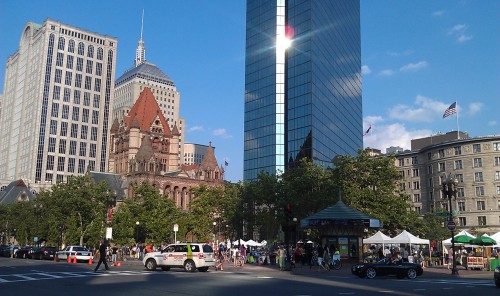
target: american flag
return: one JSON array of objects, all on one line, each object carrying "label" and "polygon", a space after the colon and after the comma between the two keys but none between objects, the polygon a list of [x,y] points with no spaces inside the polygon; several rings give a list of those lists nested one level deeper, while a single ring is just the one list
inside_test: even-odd
[{"label": "american flag", "polygon": [[457,110],[456,109],[456,102],[455,102],[451,104],[445,111],[443,115],[443,119],[450,115],[455,114]]}]

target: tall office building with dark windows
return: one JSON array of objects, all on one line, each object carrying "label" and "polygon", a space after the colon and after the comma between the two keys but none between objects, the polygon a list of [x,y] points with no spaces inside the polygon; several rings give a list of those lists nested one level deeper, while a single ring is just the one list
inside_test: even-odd
[{"label": "tall office building with dark windows", "polygon": [[360,32],[360,4],[358,0],[314,1],[316,0],[247,0],[245,96],[244,180],[254,180],[261,171],[273,174],[282,172],[301,158],[306,157],[321,165],[328,166],[336,155],[355,154],[362,145],[361,51]]}]

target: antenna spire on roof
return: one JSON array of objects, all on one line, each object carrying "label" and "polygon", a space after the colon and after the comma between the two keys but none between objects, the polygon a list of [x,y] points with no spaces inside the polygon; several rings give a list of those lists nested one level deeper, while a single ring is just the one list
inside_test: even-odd
[{"label": "antenna spire on roof", "polygon": [[141,21],[141,28],[140,39],[138,43],[138,46],[136,50],[136,56],[134,64],[135,68],[136,67],[145,61],[145,49],[143,39],[143,33],[144,13],[144,9],[143,9]]}]

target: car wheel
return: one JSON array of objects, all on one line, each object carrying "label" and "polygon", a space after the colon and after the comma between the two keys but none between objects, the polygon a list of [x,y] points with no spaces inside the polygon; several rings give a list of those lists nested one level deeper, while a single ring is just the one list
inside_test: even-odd
[{"label": "car wheel", "polygon": [[407,277],[410,279],[415,279],[417,277],[417,273],[415,269],[411,268],[409,269],[408,269],[407,273]]},{"label": "car wheel", "polygon": [[195,263],[191,260],[186,260],[184,263],[184,270],[188,272],[194,272],[196,269]]},{"label": "car wheel", "polygon": [[197,269],[199,270],[197,271],[203,272],[207,272],[209,268],[210,267],[201,267]]},{"label": "car wheel", "polygon": [[170,269],[170,267],[162,267],[160,268],[164,271],[169,271]]},{"label": "car wheel", "polygon": [[376,273],[377,273],[375,269],[376,268],[370,267],[366,270],[366,277],[370,279],[372,279],[376,277]]},{"label": "car wheel", "polygon": [[495,280],[495,284],[497,288],[500,288],[500,280]]},{"label": "car wheel", "polygon": [[147,259],[145,266],[147,270],[152,271],[156,270],[157,265],[155,260],[153,259],[149,259],[148,261]]}]

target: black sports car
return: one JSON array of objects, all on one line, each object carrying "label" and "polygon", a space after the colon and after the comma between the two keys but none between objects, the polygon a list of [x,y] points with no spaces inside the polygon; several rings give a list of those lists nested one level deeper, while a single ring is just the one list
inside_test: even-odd
[{"label": "black sports car", "polygon": [[399,278],[407,277],[410,279],[414,279],[418,276],[422,275],[423,271],[422,267],[418,264],[414,263],[402,262],[402,260],[397,260],[393,261],[389,258],[385,258],[375,263],[362,263],[353,265],[351,270],[352,274],[354,274],[362,278],[365,277],[372,279],[379,275],[395,275]]}]

